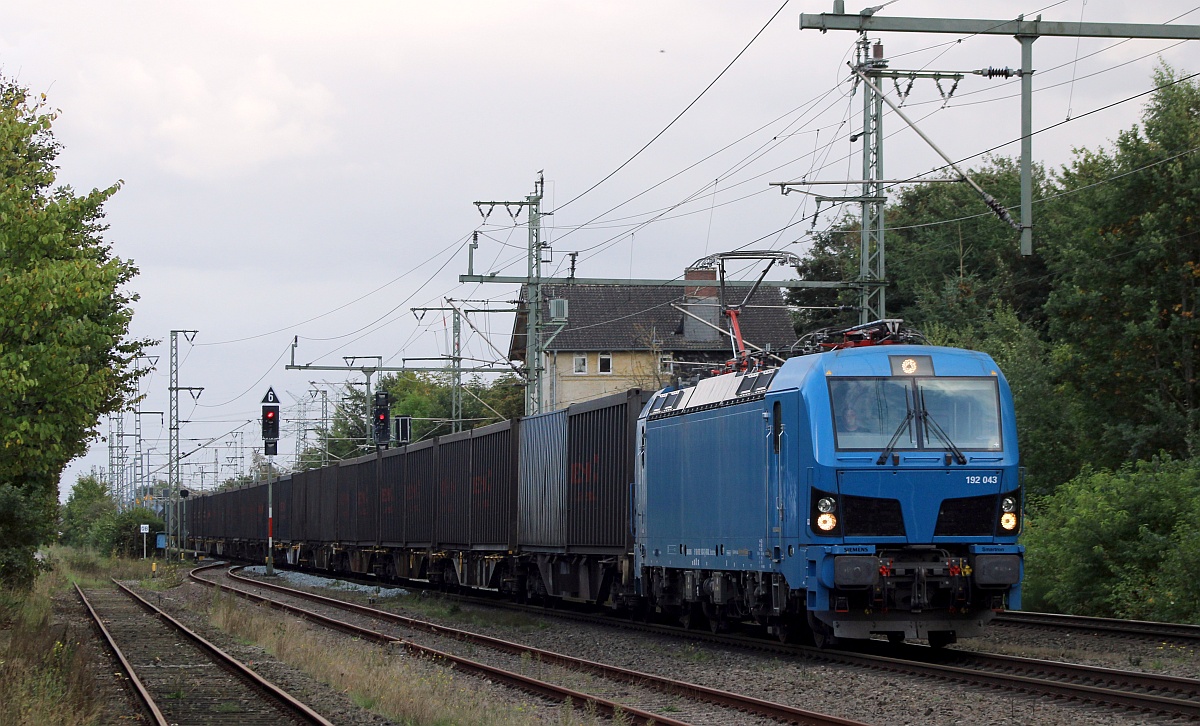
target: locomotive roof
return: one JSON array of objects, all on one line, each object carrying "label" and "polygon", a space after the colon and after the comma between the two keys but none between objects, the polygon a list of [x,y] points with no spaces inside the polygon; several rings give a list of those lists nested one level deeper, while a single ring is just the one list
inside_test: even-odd
[{"label": "locomotive roof", "polygon": [[892,376],[892,359],[896,357],[931,356],[937,375],[964,376],[999,376],[1000,372],[994,361],[985,353],[954,348],[920,345],[881,345],[845,349],[791,358],[778,368],[765,369],[750,373],[733,373],[702,379],[694,387],[657,392],[649,404],[648,413],[652,416],[709,408],[763,397],[767,391],[802,387],[811,375],[868,376]]}]

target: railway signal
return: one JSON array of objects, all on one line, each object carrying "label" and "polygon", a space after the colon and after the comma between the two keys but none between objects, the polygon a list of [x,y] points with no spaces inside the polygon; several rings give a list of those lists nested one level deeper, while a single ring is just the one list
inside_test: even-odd
[{"label": "railway signal", "polygon": [[264,453],[269,456],[277,454],[277,450],[280,428],[280,411],[279,400],[272,387],[262,399],[261,434],[264,444]]},{"label": "railway signal", "polygon": [[373,419],[373,438],[377,447],[386,447],[390,440],[391,429],[390,422],[390,394],[385,391],[379,391],[375,393]]}]

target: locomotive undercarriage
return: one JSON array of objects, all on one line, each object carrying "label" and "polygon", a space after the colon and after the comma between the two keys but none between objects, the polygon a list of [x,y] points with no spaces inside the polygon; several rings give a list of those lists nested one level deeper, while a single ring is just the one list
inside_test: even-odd
[{"label": "locomotive undercarriage", "polygon": [[1011,585],[1019,581],[1020,563],[1017,555],[956,555],[938,548],[904,548],[895,550],[882,550],[874,555],[844,555],[833,558],[834,587],[829,590],[829,608],[811,614],[812,627],[828,637],[868,638],[873,634],[886,634],[890,639],[925,638],[937,646],[952,643],[958,638],[978,635],[997,612],[1007,608],[1005,596]]},{"label": "locomotive undercarriage", "polygon": [[678,619],[686,627],[692,627],[702,618],[713,632],[725,629],[730,623],[750,620],[767,627],[783,640],[795,631],[794,624],[802,608],[798,599],[791,597],[788,586],[781,574],[753,571],[738,571],[688,570],[654,567],[643,570],[648,605],[654,612]]}]

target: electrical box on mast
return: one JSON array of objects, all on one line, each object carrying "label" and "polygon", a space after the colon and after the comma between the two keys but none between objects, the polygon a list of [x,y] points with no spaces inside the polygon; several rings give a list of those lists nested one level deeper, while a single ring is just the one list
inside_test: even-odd
[{"label": "electrical box on mast", "polygon": [[411,416],[403,415],[405,416],[397,416],[393,421],[393,439],[399,444],[407,444],[411,442],[412,420]]}]

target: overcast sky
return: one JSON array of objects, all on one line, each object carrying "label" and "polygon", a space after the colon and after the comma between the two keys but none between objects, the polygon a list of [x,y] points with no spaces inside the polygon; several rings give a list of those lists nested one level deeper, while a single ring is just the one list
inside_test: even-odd
[{"label": "overcast sky", "polygon": [[[124,182],[107,206],[108,242],[140,268],[133,335],[159,339],[157,370],[144,381],[145,411],[168,411],[168,331],[197,330],[193,342],[180,338],[180,385],[205,388],[198,401],[180,394],[185,483],[233,475],[232,449],[196,447],[240,428],[247,447],[258,447],[259,400],[272,385],[289,408],[318,382],[340,383],[345,373],[284,370],[294,336],[300,337],[295,362],[341,366],[344,356],[382,356],[387,365],[448,352],[450,323],[438,313],[417,320],[410,307],[441,305],[443,298],[513,300],[513,286],[461,284],[471,231],[482,230],[476,271],[523,275],[525,231],[500,208],[483,224],[475,200],[522,200],[544,169],[552,275],[577,250],[579,277],[671,278],[705,255],[740,248],[805,251],[814,208],[802,195],[781,196],[769,183],[794,179],[860,179],[859,145],[848,141],[861,125],[861,98],[846,79],[855,33],[799,31],[799,14],[831,11],[832,0],[793,0],[768,24],[782,0],[658,2],[102,2],[78,0],[10,6],[0,27],[0,69],[62,109],[54,131],[63,148],[59,180],[82,191]],[[1083,114],[1148,90],[1159,57],[1185,73],[1199,70],[1193,43],[1042,38],[1035,43],[1034,129],[1077,118],[1035,138],[1034,158],[1053,168],[1069,162],[1074,147],[1103,147],[1139,118],[1144,98]],[[947,153],[962,159],[1008,141],[997,154],[1018,155],[1019,83],[966,76],[946,103],[932,81],[918,81],[906,102],[908,112]],[[900,0],[878,12],[892,16],[1012,18],[1043,13],[1046,20],[1200,24],[1200,13],[1190,0],[1135,3],[1101,0],[960,2]],[[948,70],[1020,65],[1019,45],[1011,38],[889,33],[883,40],[892,68]],[[913,178],[941,162],[894,114],[887,114],[884,176]],[[168,430],[157,414],[142,417],[150,471],[165,466]],[[108,465],[108,443],[98,441],[63,476],[64,497],[80,472]],[[511,318],[480,315],[476,322],[505,351]],[[578,198],[637,152],[700,95],[694,106],[621,171]],[[465,356],[495,359],[482,337],[467,330]],[[744,48],[746,52],[701,96]]]}]

